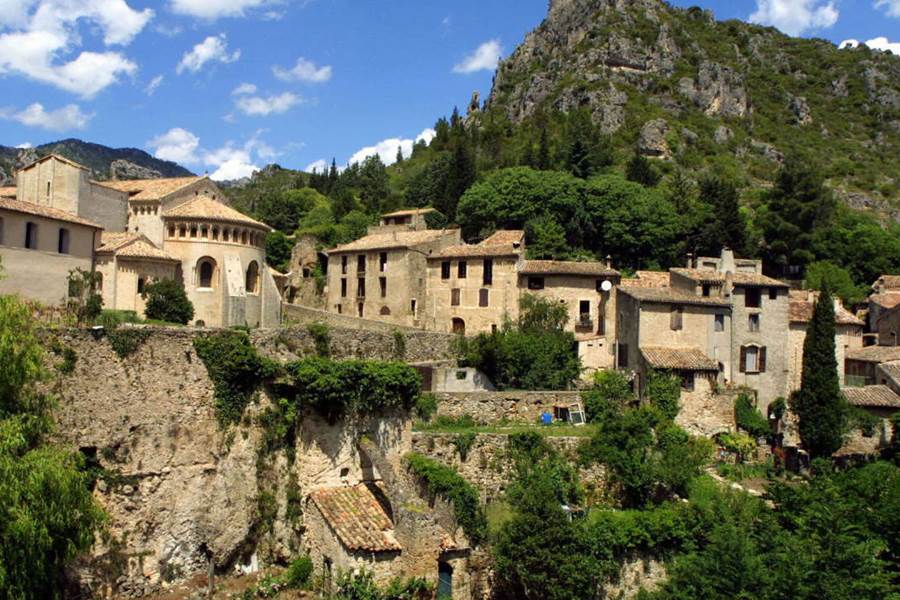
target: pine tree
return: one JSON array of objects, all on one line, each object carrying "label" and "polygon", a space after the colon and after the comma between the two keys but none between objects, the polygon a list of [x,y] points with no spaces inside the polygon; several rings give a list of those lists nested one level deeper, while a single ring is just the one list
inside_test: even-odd
[{"label": "pine tree", "polygon": [[530,141],[526,143],[524,151],[522,157],[521,162],[521,166],[536,167],[536,162],[534,156],[533,147]]},{"label": "pine tree", "polygon": [[700,199],[709,205],[714,219],[706,228],[703,252],[708,253],[717,253],[723,247],[731,248],[737,253],[744,253],[746,246],[746,225],[744,217],[740,210],[739,201],[740,195],[736,186],[731,182],[716,176],[706,176],[700,182]]},{"label": "pine tree", "polygon": [[398,146],[396,158],[396,164],[399,164],[403,162],[404,158],[403,154],[402,147]]},{"label": "pine tree", "polygon": [[334,190],[338,180],[339,174],[336,165],[336,161],[334,157],[328,172],[328,191],[329,193]]},{"label": "pine tree", "polygon": [[637,152],[629,162],[626,168],[626,178],[631,181],[641,184],[648,187],[655,187],[659,181],[660,176],[647,158]]},{"label": "pine tree", "polygon": [[803,446],[812,457],[829,457],[841,447],[847,414],[846,403],[840,390],[835,351],[835,312],[831,294],[827,287],[821,293],[816,303],[811,321],[807,329],[803,352],[801,387],[791,398],[792,407],[799,420],[799,433]]},{"label": "pine tree", "polygon": [[575,176],[584,179],[588,178],[591,174],[592,170],[589,158],[589,153],[588,149],[584,143],[580,138],[576,138],[571,144],[568,159],[568,164],[570,172]]},{"label": "pine tree", "polygon": [[539,143],[538,153],[536,167],[540,170],[549,170],[551,167],[549,144],[546,128],[542,128]]}]

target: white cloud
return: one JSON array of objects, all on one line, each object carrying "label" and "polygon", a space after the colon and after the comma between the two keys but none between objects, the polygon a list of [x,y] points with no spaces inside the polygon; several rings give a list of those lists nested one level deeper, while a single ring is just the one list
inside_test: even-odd
[{"label": "white cloud", "polygon": [[15,148],[20,149],[28,149],[33,147],[33,144],[30,142],[23,142],[23,143],[16,145]]},{"label": "white cloud", "polygon": [[757,10],[748,18],[751,22],[774,26],[789,35],[796,36],[808,31],[830,27],[837,22],[839,14],[834,1],[812,0],[757,0]]},{"label": "white cloud", "polygon": [[257,86],[253,84],[244,82],[246,83],[242,83],[232,91],[232,95],[236,95],[255,94],[257,91]]},{"label": "white cloud", "polygon": [[148,84],[144,90],[147,95],[153,95],[159,87],[163,81],[164,75],[160,74],[153,78]]},{"label": "white cloud", "polygon": [[900,0],[875,0],[875,7],[881,9],[885,9],[888,15],[894,17],[900,17]]},{"label": "white cloud", "polygon": [[176,13],[210,20],[225,17],[237,17],[244,16],[248,10],[273,5],[280,4],[279,0],[171,0],[170,5],[171,10]]},{"label": "white cloud", "polygon": [[[864,45],[875,50],[888,51],[900,57],[900,42],[890,42],[887,37],[881,36],[864,42]],[[849,39],[841,42],[839,48],[843,49],[848,48],[857,48],[861,43],[855,39]]]},{"label": "white cloud", "polygon": [[319,67],[313,62],[303,57],[299,57],[296,62],[295,66],[290,69],[286,69],[276,65],[272,69],[275,76],[284,81],[299,81],[315,83],[319,83],[327,81],[331,78],[332,72],[332,67],[328,65]]},{"label": "white cloud", "polygon": [[453,73],[467,74],[483,70],[492,70],[496,69],[502,53],[502,48],[499,39],[493,39],[481,44],[475,51],[453,67]]},{"label": "white cloud", "polygon": [[147,142],[147,146],[153,150],[155,157],[164,160],[168,160],[184,164],[193,164],[198,162],[197,151],[199,147],[199,138],[191,132],[181,128],[172,128],[167,132],[156,137]]},{"label": "white cloud", "polygon": [[94,115],[82,112],[78,105],[72,104],[48,112],[41,103],[33,103],[20,112],[8,109],[0,109],[0,118],[16,121],[30,127],[38,127],[54,131],[63,131],[77,129],[84,129]]},{"label": "white cloud", "polygon": [[213,61],[227,64],[238,60],[241,54],[240,50],[236,50],[232,53],[228,54],[227,41],[224,33],[217,36],[210,36],[201,42],[195,45],[191,51],[185,53],[176,68],[176,72],[180,74],[186,70],[196,73],[207,63]]},{"label": "white cloud", "polygon": [[249,95],[245,93],[238,96],[235,101],[235,105],[239,111],[247,115],[254,116],[267,116],[271,114],[281,114],[303,101],[301,97],[289,92],[284,93],[266,97]]},{"label": "white cloud", "polygon": [[319,173],[324,173],[328,169],[329,165],[326,160],[320,159],[311,163],[304,168],[304,172],[309,173],[315,171]]},{"label": "white cloud", "polygon": [[[88,30],[100,36],[107,47],[128,45],[143,29],[154,13],[151,9],[135,10],[122,0],[13,0],[0,0],[0,68],[0,74],[13,73],[89,98],[119,80],[121,76],[135,74],[136,64],[117,51],[85,51],[74,54],[83,41],[79,32],[81,23],[92,25]],[[70,60],[60,59],[71,55],[75,57]]]},{"label": "white cloud", "polygon": [[435,130],[428,128],[424,130],[414,139],[389,138],[381,141],[374,145],[362,148],[353,154],[347,162],[348,165],[355,163],[362,163],[366,158],[377,154],[385,165],[392,165],[396,160],[397,152],[398,148],[402,150],[403,156],[408,158],[412,154],[413,145],[420,141],[424,141],[428,145],[435,136]]}]

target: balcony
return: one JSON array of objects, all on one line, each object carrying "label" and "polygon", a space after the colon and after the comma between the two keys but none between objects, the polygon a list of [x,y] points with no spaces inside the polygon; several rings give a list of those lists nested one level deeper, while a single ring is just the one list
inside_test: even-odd
[{"label": "balcony", "polygon": [[578,329],[593,329],[594,325],[594,321],[589,314],[582,314],[576,322],[575,327]]}]

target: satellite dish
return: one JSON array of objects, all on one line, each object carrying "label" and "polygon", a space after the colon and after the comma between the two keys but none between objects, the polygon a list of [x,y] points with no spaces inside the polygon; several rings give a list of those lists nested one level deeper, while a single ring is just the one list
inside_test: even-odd
[{"label": "satellite dish", "polygon": [[609,280],[606,280],[602,281],[601,286],[602,291],[607,292],[611,290],[613,286],[611,282]]}]

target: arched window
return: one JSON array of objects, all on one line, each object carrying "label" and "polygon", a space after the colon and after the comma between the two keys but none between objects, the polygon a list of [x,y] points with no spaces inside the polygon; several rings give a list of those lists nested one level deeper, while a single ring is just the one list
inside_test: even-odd
[{"label": "arched window", "polygon": [[68,229],[64,228],[60,228],[58,236],[58,253],[63,254],[68,254],[69,250],[70,234]]},{"label": "arched window", "polygon": [[382,306],[380,310],[380,315],[384,316],[388,316],[392,314],[391,313],[390,308],[386,306]]},{"label": "arched window", "polygon": [[248,234],[246,230],[241,231],[241,243],[245,245],[248,244]]},{"label": "arched window", "polygon": [[228,229],[224,229],[222,233],[222,236],[223,242],[229,242],[230,240],[230,230]]},{"label": "arched window", "polygon": [[211,258],[205,257],[199,260],[197,264],[197,279],[199,288],[213,288],[216,265],[215,261]]},{"label": "arched window", "polygon": [[245,286],[245,290],[249,293],[255,294],[258,293],[259,277],[259,267],[257,261],[251,261],[246,271]]},{"label": "arched window", "polygon": [[139,277],[137,281],[137,293],[139,294],[143,294],[145,289],[146,279],[143,277]]},{"label": "arched window", "polygon": [[459,318],[453,318],[451,323],[451,327],[452,333],[461,335],[465,335],[465,323],[463,319]]}]

